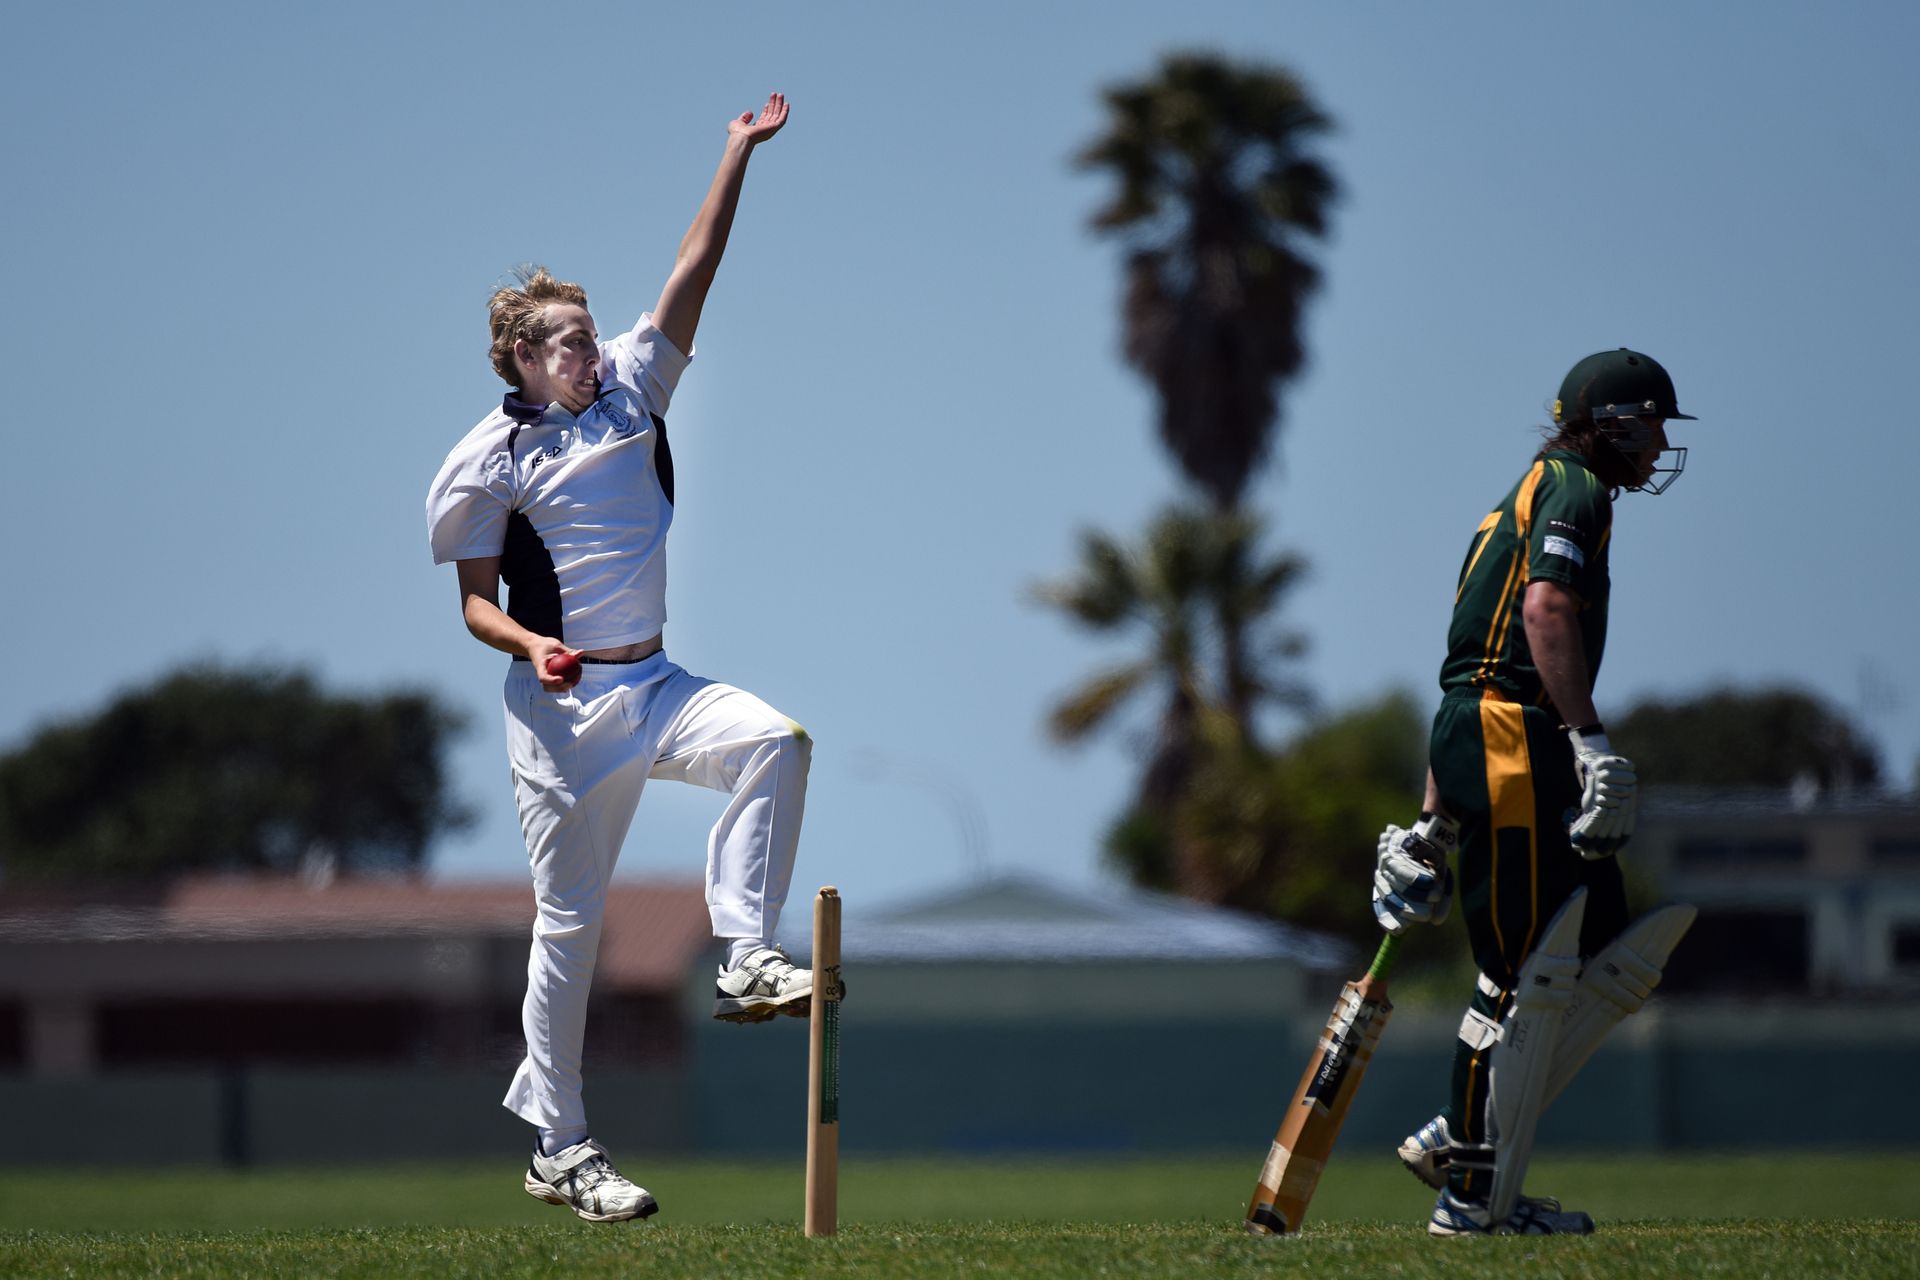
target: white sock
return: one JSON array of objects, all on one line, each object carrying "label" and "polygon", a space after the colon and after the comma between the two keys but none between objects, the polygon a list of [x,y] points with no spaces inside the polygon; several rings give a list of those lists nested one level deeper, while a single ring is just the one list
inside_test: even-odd
[{"label": "white sock", "polygon": [[539,1133],[539,1143],[542,1154],[550,1158],[569,1147],[586,1140],[589,1133],[585,1125],[560,1129],[540,1128]]},{"label": "white sock", "polygon": [[728,971],[736,969],[753,952],[769,945],[766,940],[758,938],[726,938],[727,948],[724,968]]}]

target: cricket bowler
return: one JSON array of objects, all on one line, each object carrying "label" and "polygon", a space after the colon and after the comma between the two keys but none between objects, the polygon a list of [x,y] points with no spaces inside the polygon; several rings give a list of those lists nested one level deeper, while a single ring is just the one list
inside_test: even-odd
[{"label": "cricket bowler", "polygon": [[591,1133],[582,1099],[582,1041],[609,880],[648,779],[685,781],[729,794],[708,844],[705,891],[714,933],[727,947],[716,990],[715,1017],[744,1023],[809,1012],[812,976],[770,941],[792,879],[812,746],[803,728],[747,692],[685,672],[664,651],[666,543],[676,492],[666,421],[673,392],[693,354],[695,331],[727,242],[750,156],[786,124],[789,104],[776,92],[760,111],[730,120],[721,162],[652,312],[612,339],[601,341],[583,289],[532,268],[490,298],[491,361],[511,391],[450,453],[429,490],[426,507],[434,563],[455,563],[463,619],[474,638],[513,657],[503,686],[508,753],[537,905],[523,1012],[526,1053],[503,1104],[538,1129],[524,1190],[596,1223],[647,1217],[658,1209],[653,1196],[620,1173]]},{"label": "cricket bowler", "polygon": [[1622,491],[1662,494],[1684,469],[1686,450],[1669,445],[1665,426],[1682,419],[1671,378],[1653,357],[1622,348],[1583,358],[1562,382],[1549,438],[1525,474],[1474,533],[1460,574],[1441,679],[1443,699],[1432,726],[1424,809],[1410,831],[1390,825],[1379,840],[1373,910],[1390,933],[1446,918],[1453,888],[1446,855],[1456,857],[1462,910],[1479,975],[1458,1039],[1448,1107],[1401,1145],[1401,1161],[1440,1192],[1427,1229],[1436,1235],[1591,1233],[1591,1217],[1521,1193],[1538,1116],[1621,1019],[1642,1007],[1695,911],[1670,905],[1631,921],[1617,856],[1633,834],[1638,786],[1633,765],[1613,749],[1592,697],[1607,637],[1613,501]]}]

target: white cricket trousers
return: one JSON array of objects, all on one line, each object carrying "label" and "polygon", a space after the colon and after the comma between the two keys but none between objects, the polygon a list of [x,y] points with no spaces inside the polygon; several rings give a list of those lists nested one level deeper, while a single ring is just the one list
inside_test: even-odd
[{"label": "white cricket trousers", "polygon": [[706,896],[715,937],[770,938],[789,889],[803,812],[812,742],[800,726],[743,690],[689,674],[661,653],[634,664],[586,664],[574,690],[558,696],[541,689],[528,661],[513,662],[504,689],[509,756],[537,905],[523,1014],[527,1051],[503,1104],[533,1125],[556,1130],[585,1124],[580,1066],[589,991],[600,938],[607,887],[645,784],[650,777],[683,781],[731,794],[708,840]]}]

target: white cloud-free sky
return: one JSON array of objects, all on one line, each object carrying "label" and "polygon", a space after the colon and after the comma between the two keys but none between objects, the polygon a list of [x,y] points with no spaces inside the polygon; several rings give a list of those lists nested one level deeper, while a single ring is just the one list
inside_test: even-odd
[{"label": "white cloud-free sky", "polygon": [[[298,662],[348,690],[425,683],[473,714],[453,766],[482,823],[437,851],[441,875],[523,875],[501,744],[498,657],[460,627],[452,571],[429,564],[421,499],[440,458],[501,393],[485,359],[484,297],[513,264],[537,260],[587,285],[603,332],[650,308],[718,156],[727,118],[785,90],[793,121],[753,162],[740,218],[672,419],[678,482],[668,649],[687,668],[745,685],[809,726],[819,742],[798,880],[873,900],[956,884],[975,862],[1084,882],[1099,874],[1098,836],[1133,780],[1123,740],[1064,754],[1043,739],[1043,708],[1113,651],[1023,601],[1030,583],[1069,568],[1081,528],[1135,532],[1179,487],[1152,434],[1152,398],[1118,358],[1118,251],[1084,230],[1103,187],[1069,160],[1101,127],[1101,86],[1148,73],[1166,49],[1214,49],[1292,67],[1340,124],[1324,151],[1345,187],[1309,328],[1312,368],[1289,392],[1278,454],[1250,496],[1315,571],[1289,615],[1315,642],[1304,672],[1334,709],[1402,685],[1432,699],[1454,576],[1468,535],[1523,467],[1562,373],[1588,352],[1625,344],[1656,354],[1676,376],[1692,460],[1672,492],[1621,501],[1602,710],[1723,680],[1801,682],[1861,718],[1903,781],[1920,749],[1911,406],[1916,328],[1920,9],[1904,4],[845,4],[758,6],[345,3],[14,6],[9,13],[1,218],[13,292],[0,324],[13,380],[6,438],[0,747],[189,659]],[[697,875],[716,797],[660,783],[644,800],[622,872]]]}]

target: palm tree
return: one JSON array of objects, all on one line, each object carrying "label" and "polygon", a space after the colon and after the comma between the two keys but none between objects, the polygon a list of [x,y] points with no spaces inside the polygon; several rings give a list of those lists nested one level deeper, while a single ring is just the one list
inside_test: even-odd
[{"label": "palm tree", "polygon": [[1234,506],[1266,454],[1281,411],[1275,388],[1303,368],[1302,312],[1319,281],[1319,269],[1302,253],[1304,239],[1324,237],[1338,185],[1309,147],[1332,126],[1295,77],[1280,68],[1235,64],[1216,56],[1187,53],[1167,57],[1156,78],[1106,90],[1111,128],[1077,158],[1082,167],[1111,172],[1118,184],[1111,200],[1091,218],[1096,232],[1120,237],[1127,249],[1125,358],[1154,384],[1160,403],[1159,433],[1182,469],[1223,510]]},{"label": "palm tree", "polygon": [[[1054,707],[1047,721],[1053,738],[1063,743],[1079,743],[1106,726],[1142,693],[1157,693],[1159,705],[1148,758],[1130,810],[1115,827],[1107,849],[1141,881],[1208,897],[1218,891],[1198,850],[1181,850],[1167,820],[1188,790],[1205,750],[1200,727],[1208,716],[1224,715],[1236,724],[1247,723],[1265,704],[1302,710],[1311,702],[1304,686],[1273,673],[1277,666],[1304,653],[1305,639],[1274,625],[1279,603],[1305,572],[1304,562],[1292,553],[1269,557],[1259,549],[1260,522],[1242,513],[1173,508],[1156,518],[1140,548],[1128,548],[1103,532],[1083,534],[1080,565],[1072,577],[1036,586],[1034,596],[1092,631],[1141,633],[1147,641],[1139,657],[1092,675]],[[1258,654],[1259,661],[1235,664],[1225,659],[1229,645]]]}]

